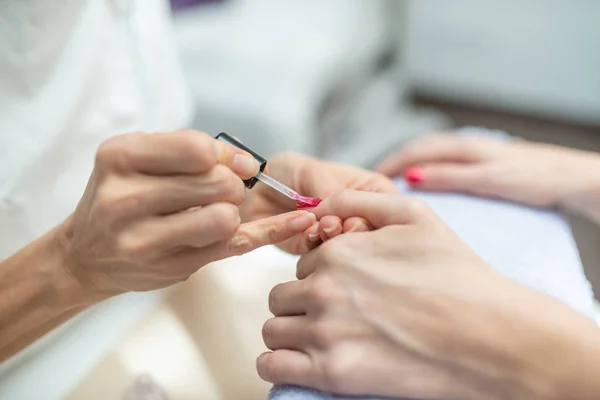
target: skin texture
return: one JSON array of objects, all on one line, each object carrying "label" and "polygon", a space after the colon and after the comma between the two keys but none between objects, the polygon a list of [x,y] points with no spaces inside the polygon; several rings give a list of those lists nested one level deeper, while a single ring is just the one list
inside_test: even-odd
[{"label": "skin texture", "polygon": [[480,196],[502,199],[539,207],[561,207],[580,213],[600,223],[600,156],[595,153],[576,150],[551,145],[522,141],[510,141],[479,135],[435,134],[416,139],[382,162],[376,171],[389,176],[396,176],[404,174],[410,184],[419,190],[464,192]]},{"label": "skin texture", "polygon": [[258,374],[271,383],[302,385],[340,394],[419,399],[600,399],[600,385],[594,372],[600,368],[600,331],[594,323],[554,300],[510,281],[491,269],[420,201],[397,195],[344,191],[328,198],[315,210],[316,216],[335,215],[342,219],[358,215],[370,221],[375,231],[340,235],[301,257],[297,267],[298,280],[277,285],[270,294],[269,307],[274,316],[263,327],[264,342],[271,351],[260,356],[257,361]]},{"label": "skin texture", "polygon": [[[285,152],[274,157],[269,161],[267,173],[274,178],[297,191],[302,195],[324,199],[333,194],[345,189],[352,189],[362,191],[385,193],[397,193],[397,189],[390,179],[381,174],[347,165],[324,161],[316,158],[291,152]],[[358,231],[365,231],[371,228],[369,223],[364,218],[352,216],[342,219],[336,216],[324,216],[321,220],[305,232],[279,244],[282,249],[293,254],[302,254],[317,246],[323,242],[343,232]],[[248,199],[245,219],[251,221],[291,211],[296,209],[296,203],[263,184],[257,183]]]},{"label": "skin texture", "polygon": [[305,211],[294,211],[242,224],[238,207],[246,197],[242,179],[253,176],[259,168],[253,158],[232,146],[197,131],[182,131],[171,133],[117,135],[103,143],[98,150],[94,169],[84,194],[76,210],[66,221],[41,238],[0,263],[0,360],[5,359],[53,328],[89,306],[107,298],[124,292],[154,290],[183,281],[207,263],[247,252],[264,245],[276,243],[303,232],[315,223],[315,215]]}]

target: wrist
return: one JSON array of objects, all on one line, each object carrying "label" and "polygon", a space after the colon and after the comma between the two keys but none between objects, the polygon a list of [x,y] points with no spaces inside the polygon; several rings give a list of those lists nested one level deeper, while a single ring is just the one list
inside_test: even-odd
[{"label": "wrist", "polygon": [[87,292],[66,272],[62,232],[63,227],[60,225],[0,263],[0,362],[8,358],[79,312],[102,299]]},{"label": "wrist", "polygon": [[540,359],[545,360],[545,365],[538,365],[530,370],[527,383],[532,395],[524,398],[533,398],[541,400],[561,400],[569,398],[581,400],[595,400],[600,398],[600,383],[596,374],[600,369],[600,331],[596,328],[594,333],[590,330],[575,332],[572,327],[563,327],[561,332],[549,341],[549,346],[544,350],[548,353]]},{"label": "wrist", "polygon": [[515,315],[522,321],[529,320],[518,329],[516,320],[511,329],[516,343],[510,346],[505,342],[506,347],[511,349],[513,370],[512,380],[516,389],[508,398],[515,399],[562,400],[568,398],[583,400],[591,400],[600,398],[600,382],[595,375],[600,368],[600,330],[594,321],[579,314],[567,306],[546,296],[532,292],[523,293],[524,297],[516,299],[516,303],[527,304],[527,315]]},{"label": "wrist", "polygon": [[594,153],[581,151],[571,150],[577,154],[564,169],[567,173],[563,184],[566,188],[566,192],[559,202],[559,206],[564,209],[571,212],[576,213],[600,223],[600,156]]},{"label": "wrist", "polygon": [[49,247],[50,257],[54,260],[52,277],[53,281],[53,287],[56,293],[56,297],[61,304],[68,308],[75,307],[87,307],[107,299],[112,296],[105,293],[100,293],[93,290],[83,282],[80,276],[76,271],[82,269],[82,265],[75,265],[79,262],[73,260],[72,253],[72,241],[71,216],[49,233]]},{"label": "wrist", "polygon": [[476,368],[462,378],[467,382],[457,397],[474,400],[488,399],[539,400],[555,400],[572,399],[585,400],[600,399],[600,381],[594,375],[600,368],[600,330],[594,321],[578,313],[563,303],[506,279],[506,287],[485,289],[489,296],[478,300],[479,311],[473,321],[472,332],[477,332],[479,345],[471,348]]}]

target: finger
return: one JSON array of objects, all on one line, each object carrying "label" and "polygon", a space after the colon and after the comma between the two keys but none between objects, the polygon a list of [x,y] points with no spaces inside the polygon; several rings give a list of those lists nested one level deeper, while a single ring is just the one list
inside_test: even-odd
[{"label": "finger", "polygon": [[138,223],[120,238],[120,246],[130,253],[139,253],[147,257],[153,255],[158,256],[167,253],[171,250],[186,246],[197,248],[202,248],[233,238],[240,225],[240,217],[237,207],[228,203],[216,203],[187,212],[178,213],[144,220]]},{"label": "finger", "polygon": [[398,194],[386,194],[347,190],[344,190],[333,195],[324,200],[317,208],[313,209],[318,219],[326,215],[335,215],[339,217],[343,220],[353,217],[361,217],[367,220],[376,229],[389,225],[396,224],[406,224],[413,223],[421,219],[423,216],[431,214],[427,207],[420,201]]},{"label": "finger", "polygon": [[133,180],[123,180],[119,187],[113,188],[119,195],[123,206],[128,207],[124,211],[130,216],[169,214],[185,210],[193,207],[202,206],[214,203],[223,202],[241,205],[245,198],[245,188],[241,179],[234,174],[228,167],[217,165],[207,173],[196,175],[155,176],[140,176]]},{"label": "finger", "polygon": [[169,262],[175,271],[174,276],[189,276],[204,265],[233,256],[241,255],[266,245],[276,244],[304,231],[317,221],[314,214],[303,211],[295,211],[239,225],[237,230],[232,237],[202,248],[194,249],[183,249],[170,257]]},{"label": "finger", "polygon": [[136,133],[120,135],[110,138],[102,144],[98,152],[98,158],[107,162],[120,170],[162,175],[181,173],[202,173],[207,172],[216,165],[217,161],[214,139],[200,131],[186,130],[170,133],[154,133],[150,134]]},{"label": "finger", "polygon": [[343,233],[361,232],[365,232],[373,230],[373,228],[366,219],[359,217],[351,217],[343,221],[343,230],[342,228]]},{"label": "finger", "polygon": [[187,174],[206,173],[218,163],[226,165],[243,178],[254,176],[258,170],[257,162],[249,155],[233,146],[215,139],[202,132],[191,130],[184,130],[171,133],[157,133],[149,134],[137,133],[120,135],[110,138],[101,145],[97,154],[97,165],[105,165],[122,172],[137,172],[154,175]]},{"label": "finger", "polygon": [[285,349],[292,350],[302,350],[307,348],[311,343],[307,330],[308,321],[306,316],[302,315],[298,316],[287,316],[271,318],[264,323],[262,330],[262,335],[265,346],[271,350]]},{"label": "finger", "polygon": [[290,282],[282,283],[275,286],[269,294],[269,311],[275,316],[291,316],[303,314],[306,312],[304,291],[305,283],[300,281],[292,281]]},{"label": "finger", "polygon": [[342,233],[343,228],[342,225],[342,220],[336,216],[332,215],[322,217],[319,222],[319,234],[322,241],[325,241],[334,237]]},{"label": "finger", "polygon": [[[302,255],[298,261],[296,267],[296,277],[298,281],[305,282],[305,287],[309,290],[305,290],[303,299],[304,303],[303,303],[307,313],[314,311],[315,304],[310,300],[314,300],[314,296],[309,288],[319,284],[314,281],[316,275],[313,274],[320,268],[326,268],[331,265],[326,265],[326,262],[330,262],[331,256],[325,263],[322,251],[330,251],[321,246],[315,250]],[[316,304],[317,308],[316,311],[319,311],[320,306]]]},{"label": "finger", "polygon": [[482,158],[485,148],[484,144],[492,139],[481,138],[466,135],[446,134],[436,134],[417,139],[387,158],[376,167],[376,171],[388,176],[394,176],[400,174],[408,167],[412,165],[436,162],[442,162],[465,163],[478,161]]},{"label": "finger", "polygon": [[255,158],[243,150],[229,143],[218,140],[214,140],[214,143],[216,150],[217,163],[224,165],[231,169],[236,175],[243,179],[248,179],[257,175],[259,171],[259,165]]},{"label": "finger", "polygon": [[315,370],[310,356],[303,352],[292,350],[282,349],[271,352],[263,353],[257,360],[257,371],[262,380],[275,384],[287,384],[301,386],[314,386],[315,378],[317,378]]},{"label": "finger", "polygon": [[315,214],[304,211],[295,211],[247,223],[241,225],[234,237],[229,241],[225,245],[220,258],[230,257],[236,255],[241,255],[266,245],[276,244],[302,233],[316,222]]},{"label": "finger", "polygon": [[287,252],[296,255],[303,254],[317,247],[321,242],[319,234],[319,223],[317,222],[310,227],[304,232],[302,234],[298,234],[278,244],[278,247]]},{"label": "finger", "polygon": [[[310,243],[319,243],[321,240],[319,233],[320,227],[320,223],[318,222],[314,224],[311,227],[305,231],[305,237],[308,241]],[[307,246],[307,249],[313,248],[311,246]]]},{"label": "finger", "polygon": [[370,172],[366,177],[352,184],[348,189],[358,190],[371,192],[382,193],[398,193],[398,189],[392,180],[386,176],[378,173]]},{"label": "finger", "polygon": [[421,190],[444,191],[457,191],[462,192],[477,193],[485,189],[489,177],[485,170],[482,166],[474,165],[470,165],[450,164],[446,163],[440,164],[427,164],[409,168],[406,172],[406,179],[411,186]]}]

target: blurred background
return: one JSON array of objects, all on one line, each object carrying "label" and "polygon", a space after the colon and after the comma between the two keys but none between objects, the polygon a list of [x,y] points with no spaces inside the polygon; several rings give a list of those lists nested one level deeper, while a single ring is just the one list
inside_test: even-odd
[{"label": "blurred background", "polygon": [[[593,0],[532,0],[528,1],[434,0],[172,0],[176,40],[196,107],[194,127],[213,134],[225,131],[238,137],[266,157],[282,150],[292,150],[368,167],[418,134],[468,125],[505,130],[512,135],[600,152],[600,2]],[[229,261],[202,270],[200,276],[173,293],[168,303],[137,328],[73,392],[70,399],[118,398],[135,374],[146,369],[176,399],[264,399],[268,388],[254,373],[254,358],[261,352],[260,327],[269,316],[265,306],[269,289],[277,282],[293,278],[293,259],[279,254],[265,258],[258,253],[247,258],[243,267]],[[571,217],[588,276],[600,294],[600,231],[590,223]],[[155,346],[154,338],[169,338]]]},{"label": "blurred background", "polygon": [[[224,131],[237,135],[266,156],[289,149],[368,167],[415,135],[469,124],[501,130],[523,138],[600,151],[600,2],[589,0],[478,1],[330,0],[279,1],[275,0],[171,0],[175,16],[176,35],[188,81],[197,105],[195,127],[213,133]],[[574,218],[575,233],[591,278],[600,289],[600,265],[600,236],[594,226]]]}]

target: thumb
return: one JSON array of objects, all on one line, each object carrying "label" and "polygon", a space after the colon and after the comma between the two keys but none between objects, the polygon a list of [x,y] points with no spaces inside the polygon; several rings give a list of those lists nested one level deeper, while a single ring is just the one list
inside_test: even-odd
[{"label": "thumb", "polygon": [[268,245],[277,244],[303,232],[314,224],[317,220],[315,214],[304,211],[294,211],[242,224],[234,236],[227,242],[223,248],[224,253],[221,258],[245,254],[258,248]]},{"label": "thumb", "polygon": [[248,179],[256,175],[259,171],[259,164],[252,155],[228,142],[216,139],[213,142],[215,149],[216,157],[218,163],[226,166],[229,168],[242,179]]},{"label": "thumb", "polygon": [[319,219],[328,215],[334,215],[344,220],[354,217],[360,217],[365,219],[373,228],[377,229],[389,225],[397,225],[410,224],[416,222],[425,215],[431,214],[422,203],[416,200],[400,194],[389,194],[347,190],[343,190],[325,199],[314,211]]},{"label": "thumb", "polygon": [[409,167],[405,173],[405,179],[412,187],[420,190],[441,191],[452,191],[472,193],[480,192],[489,177],[481,167],[476,165],[463,164],[435,163]]}]

